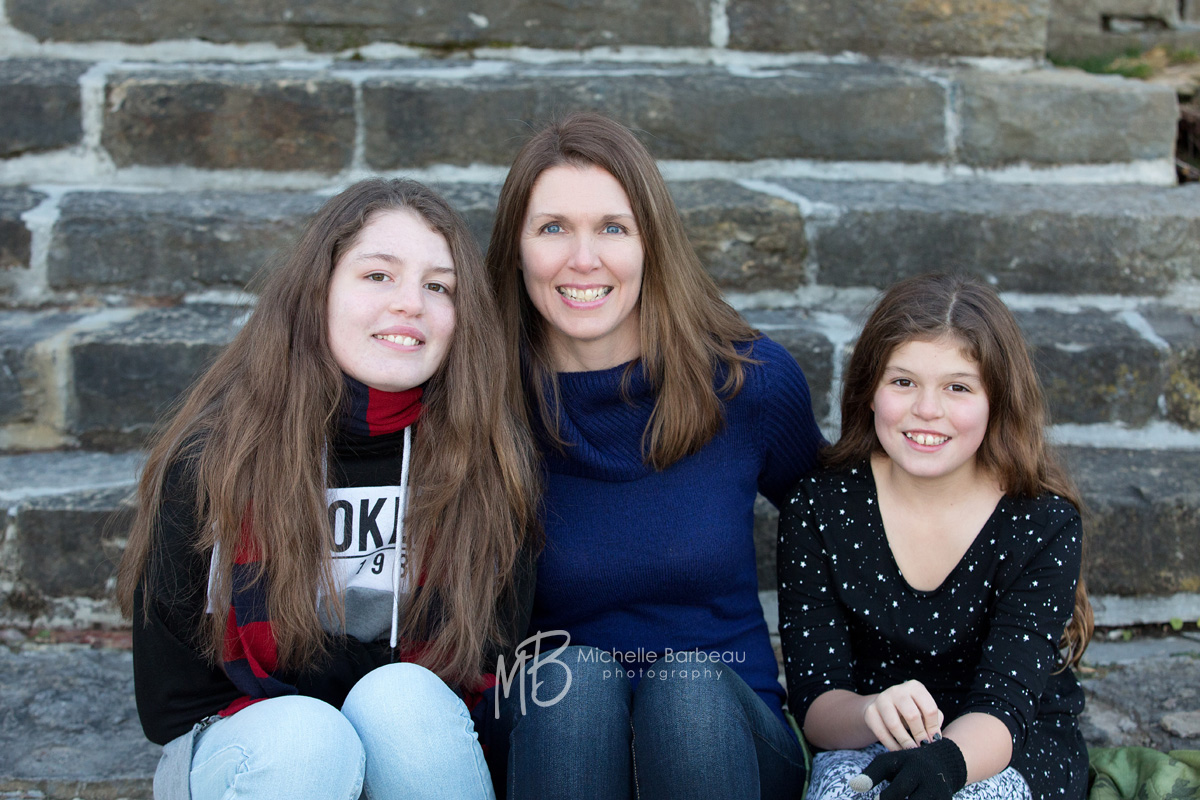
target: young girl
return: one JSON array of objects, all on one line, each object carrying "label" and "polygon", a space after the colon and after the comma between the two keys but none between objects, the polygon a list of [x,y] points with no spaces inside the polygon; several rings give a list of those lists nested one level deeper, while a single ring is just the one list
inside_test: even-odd
[{"label": "young girl", "polygon": [[1045,445],[1043,397],[1024,342],[1012,315],[992,290],[978,283],[937,275],[908,279],[889,290],[869,318],[847,368],[842,403],[842,438],[822,454],[823,470],[803,479],[781,513],[779,563],[781,632],[791,708],[810,743],[823,750],[815,759],[809,798],[857,798],[855,791],[889,779],[881,798],[1019,798],[1080,800],[1086,793],[1088,761],[1077,722],[1085,697],[1069,668],[1077,663],[1091,635],[1091,612],[1080,576],[1082,536],[1077,494]]},{"label": "young girl", "polygon": [[535,494],[528,436],[511,410],[496,330],[500,327],[477,247],[464,224],[441,197],[413,181],[367,180],[326,201],[263,288],[249,321],[195,387],[153,447],[139,487],[139,507],[119,575],[118,596],[134,623],[134,669],[139,714],[148,739],[166,745],[155,781],[155,797],[359,798],[442,797],[493,797],[491,783],[468,711],[502,647],[524,632],[532,594],[531,519]]},{"label": "young girl", "polygon": [[805,377],[788,351],[754,331],[725,303],[688,242],[680,217],[653,158],[627,128],[598,114],[575,114],[540,131],[520,149],[501,194],[488,260],[503,313],[511,362],[526,364],[525,387],[545,467],[546,545],[540,566],[532,630],[569,633],[571,648],[556,658],[568,667],[537,671],[543,705],[508,696],[497,752],[508,746],[508,798],[798,798],[806,776],[803,753],[782,712],[783,692],[758,596],[753,537],[753,507],[757,491],[778,504],[814,460],[823,441],[813,418]]}]

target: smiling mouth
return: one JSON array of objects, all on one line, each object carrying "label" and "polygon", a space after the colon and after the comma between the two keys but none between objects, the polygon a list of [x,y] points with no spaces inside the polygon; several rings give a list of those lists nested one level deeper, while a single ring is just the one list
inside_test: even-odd
[{"label": "smiling mouth", "polygon": [[557,292],[568,299],[578,302],[591,302],[606,296],[612,291],[613,287],[609,286],[605,287],[589,289],[578,289],[570,287],[561,286],[556,288]]},{"label": "smiling mouth", "polygon": [[405,346],[415,346],[424,343],[420,340],[409,336],[399,335],[376,334],[372,337],[378,339]]},{"label": "smiling mouth", "polygon": [[918,433],[906,433],[903,435],[910,440],[920,445],[927,446],[935,446],[940,445],[948,441],[950,437],[930,434]]}]

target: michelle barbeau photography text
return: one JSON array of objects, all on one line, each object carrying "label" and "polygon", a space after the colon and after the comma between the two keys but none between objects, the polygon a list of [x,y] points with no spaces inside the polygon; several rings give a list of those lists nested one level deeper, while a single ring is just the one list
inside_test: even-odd
[{"label": "michelle barbeau photography text", "polygon": [[[640,648],[633,650],[604,650],[596,648],[577,648],[565,658],[560,658],[570,645],[570,636],[567,631],[540,631],[524,640],[517,646],[515,660],[508,669],[503,653],[499,656],[496,671],[497,681],[494,704],[494,715],[499,720],[501,700],[510,698],[515,685],[522,716],[526,713],[526,697],[539,707],[553,706],[568,694],[572,681],[571,660],[590,663],[613,664],[613,669],[601,673],[605,679],[618,676],[646,680],[675,678],[686,679],[721,679],[726,665],[745,662],[745,653],[688,650],[680,651],[667,648],[661,653]],[[538,689],[545,683],[537,677],[541,669],[563,669],[561,689],[552,697],[541,697]],[[543,644],[548,640],[558,643],[543,652]]]}]

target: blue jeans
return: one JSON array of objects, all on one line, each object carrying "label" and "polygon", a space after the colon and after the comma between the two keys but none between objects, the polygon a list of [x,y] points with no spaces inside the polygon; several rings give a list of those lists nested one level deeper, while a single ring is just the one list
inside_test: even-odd
[{"label": "blue jeans", "polygon": [[202,730],[194,745],[190,776],[191,793],[195,800],[226,798],[342,800],[397,798],[480,798],[494,800],[491,779],[466,706],[436,675],[422,667],[408,663],[387,665],[371,672],[354,686],[340,710],[311,697],[287,696],[260,701]]},{"label": "blue jeans", "polygon": [[536,696],[530,694],[531,682],[526,678],[525,713],[521,712],[520,687],[500,688],[500,719],[494,719],[490,707],[481,724],[487,726],[494,769],[507,767],[507,798],[513,800],[596,797],[617,800],[624,798],[726,798],[730,799],[799,798],[805,779],[804,755],[795,736],[728,665],[689,665],[668,670],[650,664],[635,689],[624,669],[601,651],[586,647],[568,647],[556,658],[567,667],[551,664],[536,670]]}]

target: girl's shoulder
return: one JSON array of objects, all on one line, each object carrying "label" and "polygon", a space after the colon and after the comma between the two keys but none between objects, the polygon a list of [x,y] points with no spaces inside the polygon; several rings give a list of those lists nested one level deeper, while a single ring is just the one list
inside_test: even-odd
[{"label": "girl's shoulder", "polygon": [[1059,528],[1079,521],[1081,516],[1078,510],[1067,498],[1049,492],[1033,497],[1006,495],[1003,501],[1003,507],[1011,522],[1041,528]]},{"label": "girl's shoulder", "polygon": [[868,462],[863,461],[861,464],[842,469],[817,468],[805,474],[796,485],[793,495],[792,503],[801,497],[813,504],[833,502],[838,505],[842,505],[851,498],[866,495],[873,497],[875,493],[874,485]]}]

